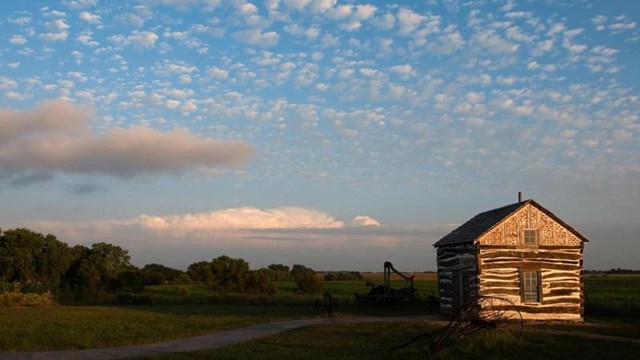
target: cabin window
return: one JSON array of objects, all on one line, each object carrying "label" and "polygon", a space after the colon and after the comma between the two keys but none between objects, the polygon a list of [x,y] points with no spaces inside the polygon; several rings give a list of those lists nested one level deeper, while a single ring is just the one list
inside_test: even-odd
[{"label": "cabin window", "polygon": [[536,245],[537,243],[537,234],[538,234],[537,230],[533,229],[525,229],[523,233],[523,241],[524,245]]},{"label": "cabin window", "polygon": [[522,278],[522,293],[524,302],[540,302],[540,295],[539,272],[535,271],[524,271]]}]

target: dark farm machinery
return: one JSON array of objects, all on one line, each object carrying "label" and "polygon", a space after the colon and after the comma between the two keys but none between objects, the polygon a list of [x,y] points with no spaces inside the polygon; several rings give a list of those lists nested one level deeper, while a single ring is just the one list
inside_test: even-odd
[{"label": "dark farm machinery", "polygon": [[[355,293],[356,302],[365,303],[372,303],[386,305],[392,305],[402,301],[415,302],[417,289],[414,288],[413,284],[414,276],[407,276],[394,268],[391,262],[387,261],[384,264],[384,276],[382,285],[370,282],[366,282],[366,286],[370,288],[370,291],[366,294]],[[391,287],[391,279],[392,273],[394,273],[407,282],[405,287],[396,289]]]}]

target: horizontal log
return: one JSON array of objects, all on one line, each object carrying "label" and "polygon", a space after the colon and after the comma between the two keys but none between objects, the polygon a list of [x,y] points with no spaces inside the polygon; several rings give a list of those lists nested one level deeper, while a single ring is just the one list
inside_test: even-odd
[{"label": "horizontal log", "polygon": [[518,305],[517,307],[520,312],[523,313],[539,314],[544,313],[558,313],[577,314],[581,314],[581,307],[576,305],[577,306],[531,306],[524,304],[526,305]]},{"label": "horizontal log", "polygon": [[572,279],[574,278],[579,280],[580,276],[578,271],[545,271],[543,268],[542,273],[542,277],[543,281],[552,281],[555,279],[571,278]]},{"label": "horizontal log", "polygon": [[460,247],[457,247],[437,248],[437,255],[440,256],[440,254],[452,254],[471,253],[475,253],[476,251],[476,247],[474,246],[464,246]]},{"label": "horizontal log", "polygon": [[515,268],[519,268],[524,266],[530,268],[539,268],[561,270],[579,270],[579,266],[574,264],[570,265],[566,264],[552,264],[547,262],[529,261],[525,263],[521,262],[513,262],[498,263],[488,264],[483,264],[479,266],[481,270],[486,269],[498,269]]},{"label": "horizontal log", "polygon": [[505,287],[510,287],[519,288],[519,281],[487,281],[481,280],[480,282],[480,286],[484,288]]},{"label": "horizontal log", "polygon": [[567,253],[555,251],[525,251],[511,250],[509,251],[503,251],[481,252],[480,256],[483,260],[487,260],[497,258],[509,257],[529,259],[532,258],[543,258],[556,259],[575,260],[579,260],[582,256],[578,253]]},{"label": "horizontal log", "polygon": [[570,297],[554,298],[550,299],[546,299],[543,297],[542,305],[559,304],[568,304],[566,303],[580,305],[582,304],[582,300],[580,298]]},{"label": "horizontal log", "polygon": [[543,284],[547,283],[550,288],[575,288],[577,292],[580,288],[580,282],[578,281],[554,281],[556,282],[550,281],[545,281],[545,279],[543,279]]},{"label": "horizontal log", "polygon": [[510,296],[519,296],[520,294],[520,290],[518,289],[509,289],[503,288],[499,289],[493,288],[483,288],[481,287],[478,292],[480,296],[493,296],[497,297],[506,296],[512,295]]},{"label": "horizontal log", "polygon": [[[560,249],[573,250],[580,250],[584,247],[581,245],[572,246],[560,245],[539,245],[534,248],[541,249],[545,249],[556,250]],[[482,244],[478,246],[480,250],[487,249],[520,249],[524,247],[521,245],[502,245]],[[530,245],[529,248],[533,248]]]},{"label": "horizontal log", "polygon": [[565,264],[574,265],[579,268],[579,261],[573,260],[562,259],[539,257],[541,256],[532,256],[530,257],[522,257],[524,258],[516,257],[507,257],[487,259],[480,259],[480,265],[481,267],[486,264],[490,264],[508,262],[521,262],[528,263],[534,261],[551,263],[558,264]]},{"label": "horizontal log", "polygon": [[570,288],[572,289],[551,289],[550,291],[546,292],[543,293],[544,296],[570,296],[574,294],[575,293],[579,293],[579,289],[575,288]]}]

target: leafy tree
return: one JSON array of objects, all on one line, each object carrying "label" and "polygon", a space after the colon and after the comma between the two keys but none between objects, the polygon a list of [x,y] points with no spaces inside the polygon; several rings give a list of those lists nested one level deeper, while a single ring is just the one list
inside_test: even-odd
[{"label": "leafy tree", "polygon": [[300,264],[297,264],[292,267],[291,273],[297,286],[298,292],[305,294],[319,294],[323,292],[324,288],[324,279],[316,275],[316,272],[312,269]]},{"label": "leafy tree", "polygon": [[45,235],[23,228],[0,232],[0,272],[5,282],[19,283],[34,290],[45,291],[52,291],[57,289],[61,282],[62,277],[72,260],[71,251],[65,243],[58,241],[54,235]]},{"label": "leafy tree", "polygon": [[246,284],[244,292],[248,293],[274,295],[277,291],[276,282],[271,278],[270,270],[266,269],[260,269],[258,270],[250,271],[246,276]]},{"label": "leafy tree", "polygon": [[213,278],[211,268],[211,263],[207,261],[201,261],[192,264],[187,267],[187,273],[192,281],[202,282],[206,284],[210,284]]},{"label": "leafy tree", "polygon": [[284,265],[280,264],[272,264],[267,267],[269,274],[273,281],[284,281],[293,280],[291,275],[289,266]]},{"label": "leafy tree", "polygon": [[78,296],[84,296],[91,295],[96,296],[98,300],[105,294],[112,293],[119,288],[125,285],[121,276],[124,273],[135,269],[130,262],[130,257],[127,250],[115,245],[101,242],[93,244],[90,249],[81,245],[75,246],[72,250],[74,259],[65,277],[65,288],[71,291]]},{"label": "leafy tree", "polygon": [[243,292],[245,289],[245,283],[247,274],[249,271],[249,263],[241,258],[234,259],[224,255],[212,260],[211,265],[211,269],[213,276],[212,286],[217,289],[227,292]]},{"label": "leafy tree", "polygon": [[163,265],[152,263],[144,266],[140,271],[145,285],[159,285],[164,283],[168,281],[172,282],[175,281],[176,277],[184,273],[179,270],[167,267]]}]

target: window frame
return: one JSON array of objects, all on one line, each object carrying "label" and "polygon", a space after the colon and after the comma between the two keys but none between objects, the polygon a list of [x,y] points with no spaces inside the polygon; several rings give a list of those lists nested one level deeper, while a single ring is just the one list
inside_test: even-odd
[{"label": "window frame", "polygon": [[[524,228],[522,232],[522,244],[526,246],[538,246],[539,244],[539,231],[538,229],[528,228]],[[533,234],[533,240],[535,240],[531,243],[527,243],[527,239],[530,238],[529,234]]]},{"label": "window frame", "polygon": [[[542,284],[541,273],[540,269],[526,269],[520,269],[520,283],[521,303],[526,304],[542,304]],[[536,299],[534,300],[526,297],[533,292],[530,290],[534,287],[526,282],[533,280],[534,278],[536,282],[535,287]],[[532,278],[527,279],[527,274],[534,274]]]}]

